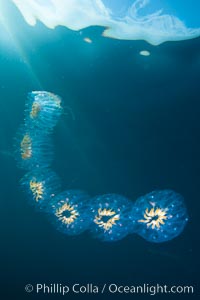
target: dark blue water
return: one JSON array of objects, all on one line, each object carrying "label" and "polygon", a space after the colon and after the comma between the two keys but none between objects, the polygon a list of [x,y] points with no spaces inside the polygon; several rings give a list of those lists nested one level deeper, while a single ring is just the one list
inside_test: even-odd
[{"label": "dark blue water", "polygon": [[[198,292],[199,270],[199,219],[200,203],[199,199],[200,147],[200,105],[199,101],[200,87],[199,81],[200,69],[200,39],[181,42],[167,43],[154,47],[142,41],[118,41],[100,37],[100,28],[86,29],[80,34],[60,27],[53,31],[38,24],[37,29],[29,27],[24,23],[16,12],[20,26],[24,28],[23,32],[16,29],[15,40],[18,45],[17,49],[0,44],[0,138],[1,219],[2,223],[1,264],[1,299],[39,299],[44,297],[34,294],[26,294],[23,287],[28,283],[55,283],[72,284],[76,282],[82,284],[91,283],[95,284],[116,283],[123,285],[149,284],[194,285],[195,295],[171,295],[166,297],[175,297],[195,298]],[[120,242],[112,243],[102,243],[84,234],[78,237],[67,237],[57,232],[42,214],[36,213],[28,204],[25,196],[19,188],[19,180],[24,173],[16,167],[13,155],[13,139],[17,128],[23,120],[24,105],[27,93],[41,88],[59,94],[63,99],[66,114],[62,117],[54,133],[55,153],[54,170],[61,176],[64,188],[79,188],[87,191],[92,195],[114,192],[124,195],[133,200],[155,189],[171,188],[184,196],[189,212],[190,220],[184,232],[177,238],[167,243],[154,245],[136,236],[129,236]],[[108,295],[80,294],[75,296],[82,298],[145,298],[145,295]],[[139,52],[144,49],[152,52],[150,57],[139,56]],[[83,42],[83,36],[90,36],[94,43],[88,44]],[[63,298],[58,295],[47,295],[46,298]],[[73,298],[72,294],[64,297]]]}]

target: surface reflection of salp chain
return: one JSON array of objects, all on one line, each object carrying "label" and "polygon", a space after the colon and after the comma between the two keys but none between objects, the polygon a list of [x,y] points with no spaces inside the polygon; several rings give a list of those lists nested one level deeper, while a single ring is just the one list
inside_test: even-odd
[{"label": "surface reflection of salp chain", "polygon": [[[103,35],[105,37],[126,40],[144,40],[154,45],[158,45],[167,41],[177,41],[195,38],[200,36],[199,22],[194,21],[200,19],[198,15],[199,11],[193,1],[176,1],[134,0],[130,1],[90,0],[70,0],[54,1],[46,0],[44,6],[43,1],[33,0],[12,0],[19,10],[28,24],[32,26],[36,25],[38,20],[50,29],[54,29],[58,26],[64,26],[71,30],[81,30],[93,26],[100,26],[104,28]],[[181,17],[184,10],[184,19]],[[89,36],[85,42],[90,41]],[[123,12],[123,14],[119,14],[119,11]]]},{"label": "surface reflection of salp chain", "polygon": [[188,220],[188,216],[186,207],[184,201],[183,197],[179,194],[171,190],[161,190],[159,191],[154,191],[139,198],[135,202],[131,213],[133,216],[133,231],[141,236],[148,241],[157,243],[162,242],[168,241],[178,236],[183,230]]}]

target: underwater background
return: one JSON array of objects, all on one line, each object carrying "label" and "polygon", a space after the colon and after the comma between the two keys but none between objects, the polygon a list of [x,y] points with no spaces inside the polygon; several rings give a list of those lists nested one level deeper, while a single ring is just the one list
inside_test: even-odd
[{"label": "underwater background", "polygon": [[[200,148],[200,104],[199,100],[200,90],[199,78],[200,74],[200,38],[178,42],[167,42],[155,47],[143,41],[126,41],[106,39],[101,36],[102,28],[95,27],[76,32],[60,27],[52,31],[40,23],[36,24],[37,34],[33,27],[27,26],[16,9],[11,8],[18,24],[13,37],[17,44],[16,49],[0,43],[0,158],[2,242],[1,249],[2,299],[39,299],[45,296],[24,293],[24,286],[28,283],[69,283],[92,284],[115,283],[122,285],[162,284],[173,285],[194,285],[194,295],[180,295],[189,298],[197,296],[199,276],[199,220],[200,202],[199,198]],[[36,212],[28,205],[27,200],[19,187],[19,180],[25,173],[17,168],[13,153],[13,138],[24,117],[24,105],[28,91],[43,89],[61,95],[65,112],[54,132],[55,157],[53,168],[62,179],[63,187],[83,189],[93,196],[98,194],[111,193],[122,194],[133,201],[142,195],[157,189],[172,189],[183,195],[189,212],[189,221],[184,231],[178,238],[164,244],[152,244],[133,234],[116,243],[102,243],[85,234],[75,237],[67,237],[56,231],[42,214]],[[148,295],[114,295],[105,295],[104,298],[133,297],[144,298]],[[93,295],[83,294],[78,296],[100,298],[101,295]],[[140,56],[142,50],[150,51],[150,56]],[[89,36],[93,42],[87,44],[83,39]],[[62,296],[46,295],[55,299]]]}]

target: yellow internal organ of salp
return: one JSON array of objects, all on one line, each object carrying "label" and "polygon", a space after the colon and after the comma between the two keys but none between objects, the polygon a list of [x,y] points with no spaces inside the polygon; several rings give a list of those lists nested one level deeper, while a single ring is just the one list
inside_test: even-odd
[{"label": "yellow internal organ of salp", "polygon": [[[113,210],[104,208],[104,209],[99,208],[98,210],[98,214],[99,215],[95,216],[94,222],[100,227],[103,227],[106,231],[112,228],[114,224],[115,226],[116,224],[116,222],[120,219],[120,215],[118,214],[114,211]],[[105,222],[103,221],[103,217],[111,217]]]},{"label": "yellow internal organ of salp", "polygon": [[24,160],[28,159],[32,157],[32,142],[30,137],[27,133],[23,138],[20,145],[21,152],[21,156]]},{"label": "yellow internal organ of salp", "polygon": [[[74,206],[72,206],[68,203],[66,203],[61,206],[61,207],[56,210],[55,214],[58,218],[58,219],[62,221],[62,223],[66,224],[68,225],[72,223],[76,220],[79,215],[78,211],[74,209]],[[63,213],[67,211],[68,212],[70,213],[69,217],[65,216]]]},{"label": "yellow internal organ of salp", "polygon": [[147,225],[147,227],[151,227],[153,229],[157,228],[158,230],[160,227],[160,226],[165,224],[164,220],[168,219],[167,218],[167,211],[159,208],[151,208],[149,212],[148,207],[145,211],[144,215],[144,219],[142,220],[138,220],[138,222],[146,223]]},{"label": "yellow internal organ of salp", "polygon": [[31,119],[32,118],[36,118],[38,115],[38,114],[41,109],[40,104],[37,102],[33,102],[30,114]]},{"label": "yellow internal organ of salp", "polygon": [[31,180],[30,183],[30,190],[31,190],[36,201],[37,202],[43,198],[43,186],[42,182],[38,182]]}]

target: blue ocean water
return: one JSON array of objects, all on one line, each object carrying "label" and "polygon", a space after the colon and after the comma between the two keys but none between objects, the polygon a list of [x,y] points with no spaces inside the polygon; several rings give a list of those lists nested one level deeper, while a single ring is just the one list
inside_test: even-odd
[{"label": "blue ocean water", "polygon": [[[59,26],[53,31],[39,23],[34,27],[28,27],[14,6],[9,6],[17,20],[18,27],[12,36],[4,35],[4,42],[0,46],[0,135],[1,187],[0,196],[2,203],[2,243],[1,252],[3,276],[1,283],[5,290],[3,299],[11,299],[15,297],[38,299],[42,296],[24,294],[24,286],[28,283],[34,284],[39,282],[54,283],[91,283],[98,284],[115,282],[124,285],[150,283],[156,283],[174,285],[194,285],[197,291],[199,264],[199,172],[200,166],[199,153],[200,149],[199,138],[200,123],[199,118],[200,104],[199,106],[200,39],[177,42],[168,42],[155,47],[143,41],[126,41],[103,38],[100,34],[103,30],[99,27],[87,28],[78,33]],[[189,212],[190,221],[184,231],[176,240],[160,245],[153,245],[136,236],[129,236],[123,240],[112,244],[102,243],[84,234],[78,237],[66,237],[54,229],[43,215],[35,212],[29,205],[19,186],[19,179],[25,174],[16,165],[13,155],[13,138],[24,117],[25,99],[29,91],[43,89],[59,94],[63,100],[65,112],[54,132],[55,156],[53,169],[61,176],[64,188],[87,190],[92,196],[107,193],[119,193],[133,200],[153,190],[169,188],[175,190],[184,196]],[[150,51],[150,56],[139,55],[142,50]],[[92,43],[83,42],[85,37],[90,37]]]}]

